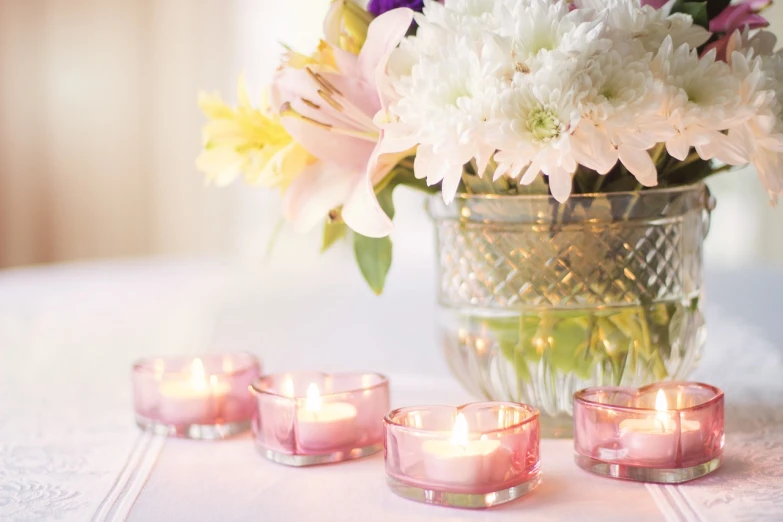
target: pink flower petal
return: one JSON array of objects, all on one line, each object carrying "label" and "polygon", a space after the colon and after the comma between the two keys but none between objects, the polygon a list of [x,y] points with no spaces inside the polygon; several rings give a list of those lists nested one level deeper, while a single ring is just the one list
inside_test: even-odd
[{"label": "pink flower petal", "polygon": [[360,109],[362,113],[366,116],[364,128],[374,128],[372,121],[375,114],[381,109],[381,105],[375,83],[371,83],[360,78],[351,77],[343,74],[333,73],[323,73],[321,76],[339,91],[339,95],[335,99],[340,103],[346,104],[348,103]]},{"label": "pink flower petal", "polygon": [[322,127],[295,117],[284,117],[280,119],[287,132],[311,154],[322,161],[334,164],[347,171],[356,172],[362,172],[366,170],[369,159],[373,152],[374,144],[368,141],[332,133],[328,130]]},{"label": "pink flower petal", "polygon": [[367,38],[358,58],[358,64],[362,77],[380,91],[385,91],[382,85],[385,71],[390,55],[398,45],[409,29],[413,20],[413,11],[408,8],[399,8],[387,12],[372,21],[368,29]]},{"label": "pink flower petal", "polygon": [[338,70],[342,74],[351,77],[359,77],[359,69],[357,56],[336,46],[332,45],[331,48],[334,60]]},{"label": "pink flower petal", "polygon": [[342,215],[347,225],[353,230],[367,237],[384,237],[390,234],[393,229],[392,222],[380,205],[375,194],[374,183],[383,178],[398,162],[399,158],[389,161],[389,157],[380,156],[380,144],[378,144],[373,152],[365,172],[361,173],[350,195],[343,208]]},{"label": "pink flower petal", "polygon": [[648,5],[654,8],[655,9],[660,9],[669,2],[667,1],[669,0],[641,0],[641,2],[640,2],[642,6]]},{"label": "pink flower petal", "polygon": [[[309,152],[320,160],[333,163],[353,172],[365,170],[375,145],[372,141],[341,133],[336,129],[346,129],[362,133],[368,129],[351,122],[341,112],[324,100],[318,92],[320,87],[306,70],[284,69],[276,77],[271,90],[271,102],[279,108],[288,103],[291,109],[300,115],[313,121],[308,121],[296,116],[281,115],[281,122],[287,132]],[[372,104],[366,100],[372,93],[365,82],[347,78],[338,80],[330,76],[329,82],[339,84],[340,93],[361,103],[365,108]],[[368,121],[372,117],[364,114]]]},{"label": "pink flower petal", "polygon": [[713,32],[730,33],[737,29],[741,29],[748,27],[752,29],[769,26],[769,22],[760,15],[755,13],[750,3],[743,3],[728,6],[716,17],[709,22],[709,30]]},{"label": "pink flower petal", "polygon": [[346,171],[335,166],[319,162],[307,167],[292,183],[286,191],[283,202],[283,209],[285,218],[292,223],[298,232],[307,232],[324,220],[330,210],[341,205],[349,195],[360,173]]}]

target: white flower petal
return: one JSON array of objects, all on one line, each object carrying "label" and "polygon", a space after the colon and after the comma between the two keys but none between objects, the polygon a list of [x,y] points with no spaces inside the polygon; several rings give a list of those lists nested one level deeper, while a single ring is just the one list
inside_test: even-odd
[{"label": "white flower petal", "polygon": [[575,160],[579,163],[589,168],[594,170],[600,174],[604,174],[613,168],[617,161],[617,150],[613,147],[608,135],[604,132],[600,130],[591,122],[583,120],[571,138],[571,151]]},{"label": "white flower petal", "polygon": [[666,149],[671,156],[682,161],[687,157],[690,149],[690,145],[683,135],[678,135],[666,141]]},{"label": "white flower petal", "polygon": [[425,145],[420,145],[417,150],[417,154],[414,160],[414,173],[416,178],[422,179],[428,178],[432,162],[435,160],[434,154],[431,146]]},{"label": "white flower petal", "polygon": [[553,172],[549,177],[549,184],[550,190],[553,196],[558,202],[563,203],[569,198],[572,188],[572,176],[564,170]]},{"label": "white flower petal", "polygon": [[528,167],[525,173],[522,177],[520,181],[523,185],[528,185],[532,183],[536,179],[540,173],[540,165],[537,161],[533,161]]},{"label": "white flower petal", "polygon": [[652,187],[658,184],[656,167],[647,151],[635,149],[627,146],[620,146],[618,150],[619,158],[622,163],[641,184],[647,187]]},{"label": "white flower petal", "polygon": [[442,177],[443,182],[442,187],[442,194],[444,202],[448,204],[453,200],[462,177],[463,165],[457,164],[443,163],[442,172],[443,172]]}]

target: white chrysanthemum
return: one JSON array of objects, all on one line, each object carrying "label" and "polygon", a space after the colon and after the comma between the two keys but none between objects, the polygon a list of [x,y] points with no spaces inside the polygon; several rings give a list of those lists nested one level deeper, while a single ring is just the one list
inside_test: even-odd
[{"label": "white chrysanthemum", "polygon": [[580,121],[580,101],[589,94],[590,86],[585,75],[567,74],[568,66],[561,64],[542,67],[526,85],[506,90],[498,100],[499,114],[489,123],[488,136],[489,143],[499,151],[494,155],[498,165],[495,175],[496,179],[503,175],[516,177],[522,174],[521,181],[524,185],[531,183],[540,172],[548,176],[550,189],[554,197],[561,202],[569,197],[572,186],[572,176],[578,166],[572,150],[571,134]]},{"label": "white chrysanthemum", "polygon": [[[598,20],[592,19],[592,13],[587,10],[570,10],[568,2],[545,0],[528,0],[525,4],[509,6],[504,4],[499,7],[500,26],[498,35],[503,38],[508,48],[508,59],[513,60],[515,68],[525,73],[536,70],[547,54],[554,52],[584,56],[596,52],[608,49],[611,44],[609,40],[601,39],[602,26]],[[523,9],[523,15],[516,14],[515,9]]]},{"label": "white chrysanthemum", "polygon": [[496,13],[498,8],[501,3],[496,0],[450,0],[445,4],[436,0],[425,0],[423,13],[415,16],[417,23],[432,24],[464,36],[469,36],[480,40],[482,33],[487,32],[493,33],[499,30],[499,18]]},{"label": "white chrysanthemum", "polygon": [[[442,5],[428,2],[417,35],[406,40],[392,56],[389,69],[398,99],[390,104],[384,128],[384,140],[400,147],[419,144],[414,169],[417,177],[425,177],[430,185],[443,180],[443,196],[447,202],[452,199],[460,182],[464,164],[475,159],[479,176],[483,173],[490,158],[499,145],[488,141],[486,130],[495,115],[494,105],[504,91],[508,103],[524,111],[525,102],[534,105],[533,99],[518,99],[520,92],[533,92],[545,107],[554,104],[556,108],[538,111],[523,117],[530,120],[532,136],[540,141],[563,141],[547,135],[549,126],[579,113],[575,104],[569,109],[555,98],[561,94],[550,80],[563,77],[566,70],[576,70],[575,64],[584,62],[593,54],[607,49],[612,42],[601,38],[601,25],[589,11],[570,11],[565,0],[502,0],[491,5],[480,0],[458,0]],[[558,197],[566,198],[570,190],[570,174],[576,169],[576,162],[569,156],[562,157],[559,146],[545,146],[540,157],[541,170],[555,180],[550,180]],[[546,63],[556,61],[558,65],[542,75],[550,78],[539,85],[531,80]],[[525,156],[517,149],[512,164],[520,170]],[[502,142],[498,125],[494,125],[496,141]],[[562,89],[569,90],[573,85],[562,84]],[[520,149],[515,142],[510,148]],[[569,117],[563,116],[562,111],[569,112]]]},{"label": "white chrysanthemum", "polygon": [[783,102],[783,55],[777,54],[753,58],[753,47],[739,48],[730,56],[733,75],[740,81],[739,97],[740,103],[744,106],[753,108],[754,113],[747,121],[733,126],[729,129],[728,138],[746,152],[746,160],[753,164],[763,185],[768,191],[774,202],[783,191]]},{"label": "white chrysanthemum", "polygon": [[[602,26],[587,10],[571,11],[565,1],[537,0],[500,1],[495,13],[501,21],[498,31],[483,34],[481,55],[485,75],[507,87],[511,84],[520,85],[526,83],[545,62],[552,59],[577,60],[609,49],[612,42],[602,37]],[[550,57],[554,52],[558,57]]]},{"label": "white chrysanthemum", "polygon": [[665,85],[662,112],[677,133],[666,141],[666,149],[672,157],[683,161],[687,156],[690,148],[694,147],[703,159],[715,158],[732,165],[742,164],[745,154],[741,148],[730,141],[722,131],[747,119],[751,108],[741,105],[738,100],[739,82],[731,72],[730,66],[724,62],[715,60],[715,52],[711,51],[700,58],[696,50],[691,50],[687,44],[674,49],[671,38],[666,38],[653,62],[653,72]]},{"label": "white chrysanthemum", "polygon": [[695,24],[690,16],[682,13],[671,13],[674,2],[670,1],[660,9],[656,9],[648,5],[642,6],[640,0],[576,0],[576,5],[581,8],[593,9],[604,18],[610,36],[616,41],[635,39],[641,43],[648,51],[656,52],[667,36],[671,38],[675,47],[686,44],[693,48],[699,47],[710,38],[710,32]]},{"label": "white chrysanthemum", "polygon": [[396,57],[392,63],[413,63],[409,70],[403,69],[401,74],[395,78],[394,86],[400,100],[390,106],[391,121],[383,126],[387,139],[419,144],[413,170],[418,178],[426,178],[429,185],[443,181],[442,193],[447,202],[453,199],[460,181],[464,164],[475,158],[481,171],[485,169],[493,151],[484,141],[485,123],[489,117],[492,101],[496,95],[492,83],[485,78],[480,58],[461,37],[441,31],[441,39],[435,52],[426,49],[415,49],[423,40],[413,40],[412,48],[401,48],[398,52],[406,54],[405,58]]},{"label": "white chrysanthemum", "polygon": [[586,72],[592,86],[591,95],[582,101],[582,118],[572,137],[573,154],[579,163],[602,174],[607,173],[619,159],[634,176],[645,186],[657,185],[657,170],[647,150],[671,137],[673,131],[668,123],[659,113],[662,91],[662,86],[654,79],[650,69],[650,58],[648,54],[632,45],[625,45],[598,55],[592,61]]}]

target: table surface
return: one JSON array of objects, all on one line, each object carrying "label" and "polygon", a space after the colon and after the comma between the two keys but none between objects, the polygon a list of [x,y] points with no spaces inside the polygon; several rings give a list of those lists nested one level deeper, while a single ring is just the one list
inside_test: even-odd
[{"label": "table surface", "polygon": [[0,274],[0,520],[68,520],[195,521],[206,520],[373,521],[554,520],[649,521],[783,520],[783,331],[780,327],[783,274],[759,269],[708,273],[708,346],[695,378],[718,385],[727,392],[727,440],[724,467],[708,477],[680,486],[645,485],[595,477],[578,469],[573,462],[571,440],[543,440],[542,449],[543,484],[525,499],[485,511],[468,511],[427,506],[396,497],[385,486],[382,455],[337,465],[298,469],[272,464],[256,454],[248,434],[227,441],[209,442],[168,439],[140,432],[133,424],[129,376],[131,362],[140,356],[239,350],[258,353],[268,371],[373,369],[391,375],[394,406],[415,403],[460,403],[469,400],[450,377],[435,340],[432,271],[407,265],[394,271],[385,296],[374,298],[357,277],[331,277],[346,260],[332,255],[318,270],[280,261],[254,270],[221,260],[124,261],[8,271]]}]

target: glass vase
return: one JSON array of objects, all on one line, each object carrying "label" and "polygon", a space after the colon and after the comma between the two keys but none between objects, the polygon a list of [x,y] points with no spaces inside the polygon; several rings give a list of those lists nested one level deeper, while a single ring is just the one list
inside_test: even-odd
[{"label": "glass vase", "polygon": [[447,361],[456,378],[474,395],[492,400],[522,402],[540,409],[543,436],[572,436],[573,393],[582,388],[605,385],[635,387],[667,379],[684,379],[697,366],[706,337],[702,307],[702,253],[714,201],[704,183],[681,187],[617,193],[574,195],[563,204],[548,196],[460,195],[447,207],[437,194],[429,199],[428,207],[435,224],[438,267],[439,328]]}]

